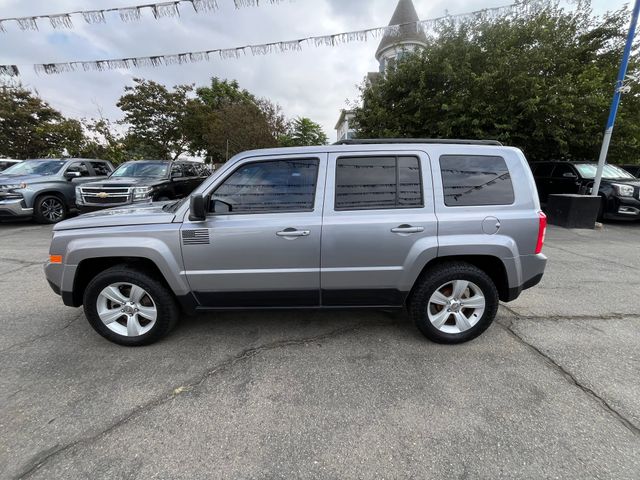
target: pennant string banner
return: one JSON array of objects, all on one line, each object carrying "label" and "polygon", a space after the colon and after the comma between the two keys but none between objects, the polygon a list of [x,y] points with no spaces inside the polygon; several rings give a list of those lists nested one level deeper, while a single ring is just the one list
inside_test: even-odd
[{"label": "pennant string banner", "polygon": [[[32,66],[38,74],[55,74],[78,71],[99,71],[151,67],[210,61],[216,58],[225,59],[236,59],[249,54],[256,56],[300,50],[304,47],[317,47],[334,46],[354,42],[362,42],[387,36],[398,36],[402,29],[411,28],[431,34],[439,25],[459,25],[466,20],[499,18],[509,15],[526,14],[543,7],[544,1],[537,4],[522,4],[518,3],[461,14],[449,15],[421,21],[340,33],[329,35],[309,37],[293,40],[221,49],[215,49],[141,57],[36,64]],[[18,76],[20,73],[17,65],[0,65],[0,75]],[[237,0],[236,3],[247,3],[252,0]],[[158,10],[158,15],[163,15],[164,10]]]},{"label": "pennant string banner", "polygon": [[[69,29],[73,27],[72,17],[81,17],[86,24],[107,23],[107,18],[104,13],[117,12],[123,22],[139,21],[142,17],[142,10],[150,10],[155,19],[166,17],[175,17],[180,15],[180,6],[190,5],[196,13],[219,10],[217,0],[173,0],[132,6],[91,10],[81,10],[65,13],[19,17],[0,18],[0,32],[6,32],[6,25],[13,23],[22,31],[31,30],[38,30],[38,20],[48,20],[52,28],[57,29],[64,28]],[[235,7],[240,8],[258,6],[261,0],[233,0]],[[274,4],[280,3],[284,0],[262,0]]]}]

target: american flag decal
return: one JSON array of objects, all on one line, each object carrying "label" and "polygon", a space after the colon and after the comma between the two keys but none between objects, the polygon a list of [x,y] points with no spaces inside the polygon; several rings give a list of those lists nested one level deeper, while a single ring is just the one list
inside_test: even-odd
[{"label": "american flag decal", "polygon": [[196,230],[182,230],[182,237],[183,245],[208,245],[210,242],[208,229],[200,229]]}]

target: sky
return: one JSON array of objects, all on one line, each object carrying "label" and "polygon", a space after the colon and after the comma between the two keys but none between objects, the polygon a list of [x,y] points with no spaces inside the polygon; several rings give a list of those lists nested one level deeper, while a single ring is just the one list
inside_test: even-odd
[{"label": "sky", "polygon": [[[86,24],[81,17],[74,17],[74,29],[53,29],[46,20],[39,21],[39,31],[20,31],[15,24],[5,24],[6,33],[0,32],[0,64],[17,64],[21,72],[20,81],[66,115],[75,118],[107,118],[114,120],[122,119],[122,112],[115,105],[125,86],[133,84],[132,78],[145,78],[171,86],[178,84],[206,85],[212,76],[237,80],[241,86],[258,96],[267,98],[281,105],[287,117],[306,116],[321,124],[332,142],[336,137],[335,126],[340,110],[358,99],[358,87],[368,71],[377,71],[378,65],[374,57],[379,40],[356,42],[334,47],[304,47],[301,51],[231,59],[153,68],[96,72],[81,71],[54,75],[36,74],[30,64],[153,55],[233,47],[350,31],[387,25],[398,0],[285,0],[276,4],[262,0],[259,7],[234,8],[233,0],[216,0],[220,8],[216,11],[197,14],[184,4],[179,18],[154,19],[150,10],[145,10],[139,22],[122,23],[117,13],[108,14],[106,24]],[[154,0],[0,0],[0,18],[144,4]],[[510,0],[413,0],[419,17],[425,19],[510,4]],[[619,8],[627,2],[619,0],[597,0],[591,3],[596,13]]]}]

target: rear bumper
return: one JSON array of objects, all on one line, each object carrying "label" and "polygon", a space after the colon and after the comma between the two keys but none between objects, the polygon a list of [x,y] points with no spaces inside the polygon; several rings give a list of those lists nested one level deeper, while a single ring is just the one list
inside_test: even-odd
[{"label": "rear bumper", "polygon": [[23,199],[13,199],[9,200],[0,200],[0,218],[25,218],[33,216],[33,208],[26,208],[25,204]]},{"label": "rear bumper", "polygon": [[520,259],[523,279],[521,284],[510,288],[508,290],[506,298],[501,298],[502,301],[509,302],[518,298],[522,291],[533,287],[540,283],[543,277],[547,262],[547,257],[541,253],[536,255],[531,255],[521,256]]}]

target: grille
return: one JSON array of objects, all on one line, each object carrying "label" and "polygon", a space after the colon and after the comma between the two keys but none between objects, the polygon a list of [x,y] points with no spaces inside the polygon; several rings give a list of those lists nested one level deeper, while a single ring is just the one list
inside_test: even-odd
[{"label": "grille", "polygon": [[130,187],[81,187],[82,198],[85,204],[90,205],[118,205],[130,203]]},{"label": "grille", "polygon": [[183,230],[182,235],[183,245],[206,245],[210,243],[209,233],[209,229],[200,229],[196,230]]}]

